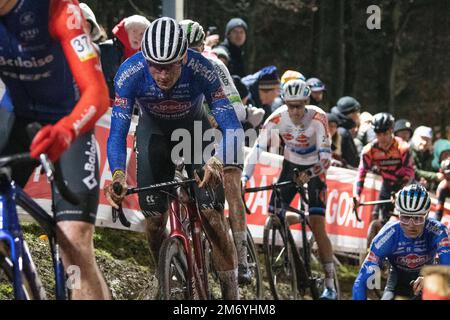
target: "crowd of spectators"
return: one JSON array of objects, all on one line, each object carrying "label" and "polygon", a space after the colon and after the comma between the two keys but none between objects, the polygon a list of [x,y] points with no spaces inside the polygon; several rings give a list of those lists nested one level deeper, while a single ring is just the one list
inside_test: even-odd
[{"label": "crowd of spectators", "polygon": [[[281,74],[276,66],[270,65],[250,73],[245,63],[245,50],[249,25],[242,18],[234,17],[226,23],[223,40],[213,27],[208,30],[205,44],[228,68],[243,102],[246,107],[246,121],[243,125],[244,129],[252,128],[259,129],[272,112],[284,104],[283,98],[280,94],[280,90],[287,81],[293,79],[302,79],[311,87],[311,94],[309,104],[318,106],[326,111],[332,145],[333,165],[355,170],[360,162],[360,158],[363,147],[377,139],[372,126],[373,115],[363,109],[357,98],[349,96],[340,97],[330,110],[325,110],[323,103],[327,89],[325,84],[316,75],[306,78],[299,70],[287,70]],[[140,49],[140,42],[144,31],[150,23],[145,17],[138,15],[123,18],[112,30],[113,37],[107,40],[106,32],[97,22],[95,15],[87,5],[82,3],[81,7],[89,26],[92,38],[101,54],[102,65],[110,91],[110,98],[114,99],[113,80],[118,68],[123,61]],[[435,190],[441,181],[445,179],[441,169],[441,163],[450,156],[450,141],[444,138],[434,141],[433,129],[419,124],[416,126],[407,119],[398,119],[394,126],[394,135],[409,143],[415,171],[415,179],[430,190]]]}]

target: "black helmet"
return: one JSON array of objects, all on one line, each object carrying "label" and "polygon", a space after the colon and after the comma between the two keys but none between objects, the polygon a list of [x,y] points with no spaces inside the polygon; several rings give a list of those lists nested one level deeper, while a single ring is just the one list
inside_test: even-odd
[{"label": "black helmet", "polygon": [[394,134],[399,131],[406,130],[408,130],[412,137],[413,132],[411,124],[411,122],[405,119],[400,119],[396,121],[395,120],[394,129]]},{"label": "black helmet", "polygon": [[374,131],[377,133],[385,132],[390,129],[393,129],[395,119],[390,113],[382,112],[374,115],[372,122],[372,126]]},{"label": "black helmet", "polygon": [[328,124],[329,123],[334,122],[339,125],[339,119],[337,115],[333,113],[327,113]]},{"label": "black helmet", "polygon": [[359,111],[361,107],[359,102],[354,98],[349,96],[345,96],[340,98],[337,102],[336,106],[339,111],[343,114],[346,115],[356,111]]}]

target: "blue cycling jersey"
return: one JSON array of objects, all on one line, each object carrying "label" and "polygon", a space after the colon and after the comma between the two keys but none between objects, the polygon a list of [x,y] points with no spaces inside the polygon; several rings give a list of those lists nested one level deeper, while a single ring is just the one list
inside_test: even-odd
[{"label": "blue cycling jersey", "polygon": [[[207,101],[213,116],[218,124],[223,136],[221,143],[216,149],[217,156],[225,163],[236,163],[237,159],[241,159],[243,150],[243,139],[238,139],[236,135],[242,128],[233,107],[227,98],[212,64],[198,52],[188,49],[186,64],[183,64],[180,77],[174,86],[168,91],[164,91],[159,88],[150,73],[148,65],[142,53],[138,52],[122,63],[115,77],[115,85],[116,97],[112,111],[110,135],[108,140],[107,151],[111,173],[118,169],[125,170],[126,164],[126,137],[129,130],[134,104],[138,105],[141,111],[162,122],[165,128],[169,127],[169,131],[179,128],[183,128],[184,124],[200,119],[204,111],[202,107],[203,99]],[[226,137],[231,132],[232,138]]]},{"label": "blue cycling jersey", "polygon": [[8,89],[5,87],[4,83],[3,83],[0,78],[0,109],[4,109],[9,112],[13,112],[13,106]]},{"label": "blue cycling jersey", "polygon": [[439,259],[439,263],[443,265],[450,265],[450,244],[448,230],[445,225],[434,219],[427,219],[424,228],[422,235],[416,238],[409,238],[405,236],[399,222],[390,222],[383,227],[374,239],[371,245],[370,251],[363,264],[353,286],[353,299],[358,300],[365,300],[368,280],[373,277],[386,257],[392,266],[398,274],[405,273],[414,273],[419,274],[421,268],[426,265],[434,263],[436,253]]},{"label": "blue cycling jersey", "polygon": [[50,7],[51,1],[20,1],[12,11],[0,19],[0,75],[8,88],[15,107],[14,111],[17,115],[32,119],[47,121],[55,121],[70,113],[79,98],[79,92],[59,40],[54,38],[50,33],[53,12]]}]

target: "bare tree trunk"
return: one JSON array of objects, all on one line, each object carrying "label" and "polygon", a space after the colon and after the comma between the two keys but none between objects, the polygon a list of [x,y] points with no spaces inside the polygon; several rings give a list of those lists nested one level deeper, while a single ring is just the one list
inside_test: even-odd
[{"label": "bare tree trunk", "polygon": [[324,5],[323,1],[317,0],[316,6],[318,7],[318,11],[313,13],[313,28],[312,33],[313,37],[312,42],[312,52],[311,50],[312,57],[311,62],[312,60],[312,73],[316,75],[319,74],[319,69],[321,64],[322,44],[323,43],[321,33],[322,35],[322,31],[323,13],[324,11],[322,7]]},{"label": "bare tree trunk", "polygon": [[336,92],[336,96],[340,97],[344,94],[345,76],[345,24],[344,20],[345,2],[344,0],[336,0],[337,10],[337,69],[336,76],[337,74]]}]

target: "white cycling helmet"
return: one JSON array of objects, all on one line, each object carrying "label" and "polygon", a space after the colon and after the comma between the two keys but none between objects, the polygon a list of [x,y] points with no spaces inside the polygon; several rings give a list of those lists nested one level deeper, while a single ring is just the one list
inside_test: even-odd
[{"label": "white cycling helmet", "polygon": [[170,64],[181,60],[185,55],[187,51],[188,45],[186,34],[183,29],[174,19],[167,17],[163,17],[153,21],[144,33],[142,40],[141,49],[145,59],[158,64]]},{"label": "white cycling helmet", "polygon": [[185,32],[187,36],[188,42],[189,47],[196,47],[202,44],[206,36],[202,26],[199,23],[189,19],[187,19],[180,21],[180,23],[179,23]]},{"label": "white cycling helmet", "polygon": [[411,184],[401,189],[397,194],[395,203],[395,207],[397,211],[401,214],[408,215],[418,215],[422,216],[427,214],[429,212],[431,204],[431,199],[427,190],[422,186],[418,184]]},{"label": "white cycling helmet", "polygon": [[311,90],[304,80],[298,79],[294,79],[286,82],[283,87],[283,97],[284,101],[290,101],[307,100],[311,94]]}]

